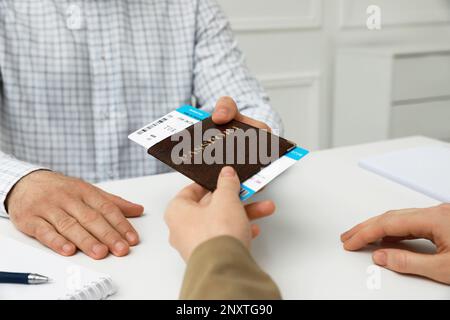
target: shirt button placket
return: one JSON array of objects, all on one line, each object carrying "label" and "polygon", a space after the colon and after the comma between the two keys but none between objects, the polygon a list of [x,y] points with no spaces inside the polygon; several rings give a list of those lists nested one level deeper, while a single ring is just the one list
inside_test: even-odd
[{"label": "shirt button placket", "polygon": [[83,16],[82,12],[81,7],[75,4],[72,4],[67,7],[65,14],[66,14],[66,25],[68,29],[73,30],[80,30],[83,26]]},{"label": "shirt button placket", "polygon": [[102,25],[99,20],[101,13],[98,8],[103,5],[101,1],[88,1],[86,3],[89,14],[86,18],[89,26],[87,36],[90,54],[91,75],[92,79],[91,85],[92,99],[92,106],[94,117],[94,132],[95,155],[96,175],[98,180],[109,180],[114,178],[114,173],[112,169],[110,144],[111,134],[109,134],[111,117],[108,108],[108,78],[107,61],[102,58],[104,54],[103,40],[104,32]]}]

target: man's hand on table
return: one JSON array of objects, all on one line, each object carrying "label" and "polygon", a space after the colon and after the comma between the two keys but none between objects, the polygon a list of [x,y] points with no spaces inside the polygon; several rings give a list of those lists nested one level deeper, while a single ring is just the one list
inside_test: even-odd
[{"label": "man's hand on table", "polygon": [[41,170],[33,172],[19,180],[7,197],[6,204],[11,220],[19,230],[39,241],[61,255],[68,256],[72,255],[79,249],[89,256],[95,259],[105,258],[109,252],[117,256],[128,255],[129,247],[139,243],[139,235],[125,217],[137,217],[142,215],[143,207],[125,200],[102,190],[81,180],[48,171]]},{"label": "man's hand on table", "polygon": [[381,239],[387,242],[395,242],[423,238],[431,241],[436,245],[437,253],[432,255],[415,253],[406,250],[392,249],[379,249],[373,253],[373,259],[376,264],[400,273],[420,275],[443,283],[450,284],[450,203],[426,209],[413,209],[394,211],[389,212],[361,223],[345,233],[341,237],[345,249],[352,251],[358,250]]}]

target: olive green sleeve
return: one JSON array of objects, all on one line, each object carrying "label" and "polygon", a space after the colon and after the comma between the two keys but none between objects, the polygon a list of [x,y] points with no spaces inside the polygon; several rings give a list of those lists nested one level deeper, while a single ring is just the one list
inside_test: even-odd
[{"label": "olive green sleeve", "polygon": [[186,300],[205,299],[230,300],[234,299],[239,300],[268,300],[281,299],[281,295],[279,289],[273,281],[256,263],[251,256],[247,248],[238,240],[232,237],[226,236],[221,236],[208,241],[200,245],[193,253],[188,263],[180,296],[180,299]]}]

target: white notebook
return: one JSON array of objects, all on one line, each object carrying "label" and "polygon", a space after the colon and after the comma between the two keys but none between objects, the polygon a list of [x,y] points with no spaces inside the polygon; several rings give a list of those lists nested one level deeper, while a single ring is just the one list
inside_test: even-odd
[{"label": "white notebook", "polygon": [[52,279],[51,283],[38,285],[8,284],[0,284],[0,300],[96,300],[105,299],[116,292],[111,278],[104,274],[98,273],[72,263],[67,258],[25,245],[15,240],[7,238],[0,238],[0,271],[11,272],[37,273],[48,277]]},{"label": "white notebook", "polygon": [[420,192],[441,202],[450,203],[450,146],[442,145],[435,145],[437,146],[423,147],[399,151],[373,157],[360,161],[360,166],[364,168],[403,185],[416,191]]}]

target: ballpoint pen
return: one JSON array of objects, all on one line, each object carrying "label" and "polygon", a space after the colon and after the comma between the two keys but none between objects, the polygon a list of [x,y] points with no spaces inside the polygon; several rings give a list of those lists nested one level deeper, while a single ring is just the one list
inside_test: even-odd
[{"label": "ballpoint pen", "polygon": [[20,273],[4,272],[0,272],[0,283],[21,284],[32,284],[30,285],[47,283],[51,280],[48,277],[37,274],[31,273]]}]

